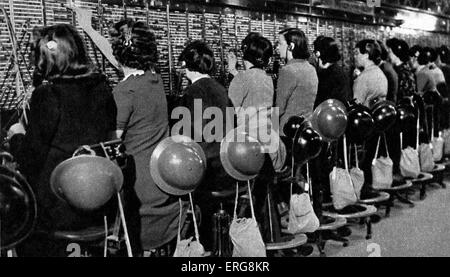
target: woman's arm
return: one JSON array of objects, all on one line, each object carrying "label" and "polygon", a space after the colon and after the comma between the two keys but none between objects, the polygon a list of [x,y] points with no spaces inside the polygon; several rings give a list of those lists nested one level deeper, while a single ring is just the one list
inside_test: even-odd
[{"label": "woman's arm", "polygon": [[106,58],[115,68],[119,69],[119,65],[118,61],[114,57],[111,45],[108,40],[108,39],[104,37],[92,27],[92,12],[89,10],[83,9],[76,6],[72,6],[71,9],[76,13],[78,22],[80,26],[92,40]]}]

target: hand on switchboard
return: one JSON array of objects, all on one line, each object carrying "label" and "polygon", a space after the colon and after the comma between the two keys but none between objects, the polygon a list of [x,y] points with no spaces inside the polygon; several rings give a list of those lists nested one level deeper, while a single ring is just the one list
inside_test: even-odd
[{"label": "hand on switchboard", "polygon": [[77,17],[77,21],[80,27],[85,31],[92,28],[92,11],[91,11],[87,9],[83,9],[73,4],[67,4],[68,8],[75,12]]},{"label": "hand on switchboard", "polygon": [[234,76],[236,76],[238,74],[237,67],[237,57],[235,53],[231,51],[229,51],[227,57],[228,71]]}]

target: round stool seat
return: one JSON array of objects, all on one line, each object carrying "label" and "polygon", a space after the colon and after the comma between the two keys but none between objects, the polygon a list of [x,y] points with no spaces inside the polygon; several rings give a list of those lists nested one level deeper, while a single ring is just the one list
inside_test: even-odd
[{"label": "round stool seat", "polygon": [[301,246],[307,243],[307,236],[304,234],[297,234],[295,235],[290,235],[283,237],[281,242],[267,243],[266,244],[266,250],[269,251],[275,251],[280,250],[293,249]]},{"label": "round stool seat", "polygon": [[[55,239],[63,240],[67,240],[75,242],[92,242],[101,240],[105,238],[106,234],[105,235],[105,230],[103,226],[102,227],[98,226],[100,227],[91,227],[83,230],[73,231],[57,231],[51,234]],[[108,231],[109,233],[113,233],[114,229],[112,226]]]},{"label": "round stool seat", "polygon": [[368,217],[376,213],[377,212],[377,208],[373,206],[369,205],[361,204],[356,204],[347,207],[339,211],[336,211],[332,205],[324,205],[324,208],[328,208],[328,210],[323,212],[323,215],[333,217],[340,216],[346,219],[355,219],[359,218]]},{"label": "round stool seat", "polygon": [[[230,190],[214,191],[210,192],[211,196],[212,196],[215,198],[226,198],[235,197],[236,192],[235,188]],[[241,194],[246,192],[247,190],[247,186],[243,186],[239,188],[238,194]]]},{"label": "round stool seat", "polygon": [[389,193],[379,191],[378,196],[373,198],[367,199],[361,199],[357,202],[364,204],[370,205],[378,203],[388,201],[390,197]]},{"label": "round stool seat", "polygon": [[410,181],[414,184],[420,184],[425,182],[430,181],[433,179],[433,175],[429,173],[421,172],[423,173],[420,173],[419,177]]},{"label": "round stool seat", "polygon": [[412,181],[405,181],[407,182],[398,185],[394,185],[390,188],[388,188],[380,190],[380,191],[391,192],[400,191],[411,188],[413,185]]},{"label": "round stool seat", "polygon": [[435,164],[435,165],[434,169],[430,172],[433,173],[437,173],[445,171],[446,167],[444,164]]},{"label": "round stool seat", "polygon": [[335,217],[328,217],[335,220],[329,223],[320,225],[320,226],[318,229],[318,231],[329,231],[336,230],[340,228],[345,226],[347,224],[347,220],[343,217],[339,216]]}]

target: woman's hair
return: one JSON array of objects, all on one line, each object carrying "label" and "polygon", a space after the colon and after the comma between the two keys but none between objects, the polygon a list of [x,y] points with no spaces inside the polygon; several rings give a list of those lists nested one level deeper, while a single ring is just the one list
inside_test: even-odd
[{"label": "woman's hair", "polygon": [[412,57],[419,57],[420,54],[422,50],[422,47],[418,45],[416,45],[412,46],[409,50],[409,56]]},{"label": "woman's hair", "polygon": [[426,65],[431,62],[435,62],[437,58],[437,54],[435,50],[433,48],[429,47],[424,47],[420,52],[418,59],[418,63],[421,65]]},{"label": "woman's hair", "polygon": [[365,40],[360,41],[356,44],[356,48],[358,48],[361,54],[366,54],[366,52],[369,56],[369,60],[373,61],[376,65],[379,65],[381,61],[381,46],[374,40],[367,39]]},{"label": "woman's hair", "polygon": [[261,34],[257,32],[250,32],[243,40],[241,46],[242,53],[243,52],[245,52],[248,48],[250,43],[253,39],[257,37],[261,37]]},{"label": "woman's hair", "polygon": [[186,62],[186,68],[191,71],[198,72],[204,74],[211,74],[215,71],[216,67],[215,63],[214,54],[210,47],[204,42],[199,40],[196,40],[187,45],[181,54],[179,58],[179,62]]},{"label": "woman's hair", "polygon": [[244,53],[243,59],[248,61],[252,63],[255,67],[262,68],[266,67],[269,63],[271,58],[273,55],[273,47],[271,42],[267,39],[261,36],[254,36],[249,39],[248,46],[245,50]]},{"label": "woman's hair", "polygon": [[444,45],[436,49],[437,52],[440,58],[442,63],[449,64],[450,62],[450,51],[448,47]]},{"label": "woman's hair", "polygon": [[66,24],[59,24],[48,27],[40,28],[35,28],[33,31],[34,42],[32,43],[34,50],[31,59],[34,61],[35,69],[34,75],[44,79],[50,79],[66,75],[76,75],[85,74],[92,66],[87,54],[83,40],[79,34],[73,26]]},{"label": "woman's hair", "polygon": [[144,70],[155,69],[158,58],[157,45],[155,36],[146,23],[137,21],[137,22],[130,19],[125,19],[115,24],[110,30],[110,37],[111,35],[113,53],[118,62],[126,67]]},{"label": "woman's hair", "polygon": [[392,51],[402,62],[406,62],[408,61],[410,56],[409,53],[409,47],[406,41],[400,39],[394,38],[390,39],[389,38],[386,42],[387,47],[389,47]]},{"label": "woman's hair", "polygon": [[285,40],[289,46],[292,42],[295,46],[292,52],[294,60],[295,59],[307,59],[311,56],[310,55],[308,47],[308,40],[304,32],[299,29],[295,28],[289,28],[291,29],[286,29],[280,32],[279,34],[284,36]]},{"label": "woman's hair", "polygon": [[319,36],[315,41],[314,44],[314,51],[316,52],[320,52],[320,58],[324,64],[327,63],[334,63],[338,62],[341,58],[338,45],[334,39],[330,37]]}]

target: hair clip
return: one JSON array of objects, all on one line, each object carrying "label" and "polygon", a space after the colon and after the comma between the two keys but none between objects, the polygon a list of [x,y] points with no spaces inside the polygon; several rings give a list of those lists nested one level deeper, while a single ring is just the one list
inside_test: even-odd
[{"label": "hair clip", "polygon": [[49,41],[48,41],[46,45],[49,50],[53,50],[57,48],[57,43],[53,40]]}]

